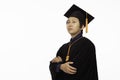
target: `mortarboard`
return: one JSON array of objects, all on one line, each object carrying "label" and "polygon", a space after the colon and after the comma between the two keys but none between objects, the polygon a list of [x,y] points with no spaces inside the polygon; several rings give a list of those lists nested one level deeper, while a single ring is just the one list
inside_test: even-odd
[{"label": "mortarboard", "polygon": [[71,8],[63,15],[68,18],[70,17],[74,17],[78,18],[81,23],[85,25],[83,26],[86,26],[86,34],[88,31],[88,25],[94,18],[94,17],[85,11],[74,4],[73,4]]}]

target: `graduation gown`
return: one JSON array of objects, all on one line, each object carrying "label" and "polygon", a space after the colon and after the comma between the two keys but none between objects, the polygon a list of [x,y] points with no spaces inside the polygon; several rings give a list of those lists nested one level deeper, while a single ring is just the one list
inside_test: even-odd
[{"label": "graduation gown", "polygon": [[[84,37],[81,37],[75,41],[71,43],[72,42],[65,43],[67,44],[62,45],[58,51],[56,56],[60,56],[61,57],[63,61],[59,63],[51,63],[50,61],[50,65],[49,68],[51,73],[52,79],[53,80],[98,80],[97,64],[96,59],[95,47],[93,43],[88,39]],[[74,62],[71,66],[75,67],[76,69],[77,67],[77,73],[75,74],[68,74],[64,72],[61,70],[58,72],[56,71],[57,65],[61,64],[66,63],[66,55],[67,57],[68,50],[69,46],[70,48],[69,54],[70,56],[68,61]]]}]

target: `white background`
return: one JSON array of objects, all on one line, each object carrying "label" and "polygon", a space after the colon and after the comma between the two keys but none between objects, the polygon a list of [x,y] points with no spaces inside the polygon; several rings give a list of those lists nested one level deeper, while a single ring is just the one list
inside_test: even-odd
[{"label": "white background", "polygon": [[71,4],[75,4],[79,6],[94,16],[95,18],[89,25],[89,30],[88,34],[84,33],[84,36],[88,37],[91,41],[92,40],[96,47],[97,64],[98,68],[99,80],[120,80],[120,50],[119,52],[120,46],[119,37],[120,31],[119,33],[120,25],[120,8],[119,10],[120,1],[118,0],[0,0],[0,80],[51,80],[50,72],[49,71],[49,61],[53,58],[55,57],[57,51],[61,45],[69,41],[70,37],[71,36],[67,33],[66,26],[66,22],[67,18],[63,16],[66,11],[73,5]]}]

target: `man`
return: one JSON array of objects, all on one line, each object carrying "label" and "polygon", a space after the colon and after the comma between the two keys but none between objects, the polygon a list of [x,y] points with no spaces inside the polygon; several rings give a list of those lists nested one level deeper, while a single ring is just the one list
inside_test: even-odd
[{"label": "man", "polygon": [[83,30],[85,27],[86,26],[87,28],[87,24],[95,18],[93,17],[89,14],[77,6],[75,5],[73,5],[65,14],[65,15],[68,19],[66,23],[67,29],[70,35],[71,35],[71,41],[61,46],[57,53],[56,57],[51,61],[50,62],[50,70],[52,78],[52,80],[98,80],[97,64],[96,60],[95,47],[93,43],[88,39],[82,36],[83,32]]}]

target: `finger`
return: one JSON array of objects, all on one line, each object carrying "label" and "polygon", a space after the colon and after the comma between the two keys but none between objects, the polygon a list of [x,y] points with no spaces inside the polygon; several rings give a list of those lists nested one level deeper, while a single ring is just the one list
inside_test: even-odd
[{"label": "finger", "polygon": [[[75,74],[77,71],[77,69],[73,67],[68,64],[67,65],[67,69],[66,70],[68,74]],[[69,63],[71,63],[70,61]],[[72,61],[72,63],[73,63],[73,62]]]},{"label": "finger", "polygon": [[57,61],[57,57],[56,57],[50,62],[56,62]]},{"label": "finger", "polygon": [[56,58],[61,59],[61,57],[59,56]]},{"label": "finger", "polygon": [[68,70],[73,73],[76,73],[77,71],[69,68]]},{"label": "finger", "polygon": [[77,70],[78,69],[69,65],[68,66],[69,68],[73,70]]},{"label": "finger", "polygon": [[62,59],[59,55],[58,57],[59,61],[62,61]]},{"label": "finger", "polygon": [[67,72],[69,74],[75,74],[77,71],[76,70],[68,69]]},{"label": "finger", "polygon": [[51,63],[55,62],[54,58],[51,62],[53,62]]},{"label": "finger", "polygon": [[67,74],[76,74],[76,72],[70,72]]},{"label": "finger", "polygon": [[70,71],[69,70],[69,74],[76,74],[76,72]]},{"label": "finger", "polygon": [[56,62],[60,61],[59,60],[57,57],[53,60]]},{"label": "finger", "polygon": [[60,61],[60,56],[58,56],[57,57]]},{"label": "finger", "polygon": [[72,62],[68,62],[69,69],[70,68],[74,70],[76,70],[76,68],[69,65],[74,63]]},{"label": "finger", "polygon": [[66,62],[69,64],[73,64],[73,62]]}]

